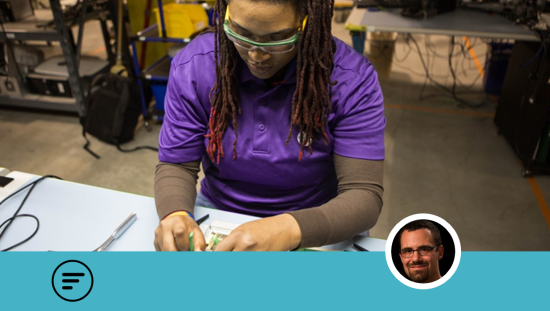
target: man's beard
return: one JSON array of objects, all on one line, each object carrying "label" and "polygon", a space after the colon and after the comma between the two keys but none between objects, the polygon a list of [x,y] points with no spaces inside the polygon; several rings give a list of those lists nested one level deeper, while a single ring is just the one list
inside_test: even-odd
[{"label": "man's beard", "polygon": [[422,265],[418,263],[413,263],[408,265],[409,278],[413,281],[416,282],[421,283],[427,281],[429,277],[429,272],[426,265],[426,269],[420,270],[411,270],[411,266],[420,265]]}]

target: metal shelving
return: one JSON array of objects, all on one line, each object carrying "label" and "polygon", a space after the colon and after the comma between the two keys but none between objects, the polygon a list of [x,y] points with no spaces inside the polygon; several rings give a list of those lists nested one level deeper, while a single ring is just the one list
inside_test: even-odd
[{"label": "metal shelving", "polygon": [[188,43],[192,40],[189,38],[175,38],[163,37],[159,36],[159,32],[158,30],[159,24],[154,24],[149,27],[137,33],[134,39],[141,42],[156,42],[179,43]]},{"label": "metal shelving", "polygon": [[[5,33],[0,31],[0,40],[7,40],[5,39],[23,41],[60,41],[62,37],[60,35],[55,29],[47,29],[42,26],[55,18],[51,10],[42,9],[40,10],[35,10],[35,15],[21,21],[13,22],[4,22]],[[101,12],[89,12],[86,17],[87,20],[97,19],[100,16]]]},{"label": "metal shelving", "polygon": [[142,72],[142,77],[147,80],[161,82],[168,82],[169,73],[171,64],[169,57],[165,56],[153,64]]},{"label": "metal shelving", "polygon": [[[31,94],[26,90],[25,77],[17,75],[11,77],[16,79],[21,87],[22,96],[16,96],[12,95],[8,96],[0,95],[0,105],[48,109],[66,111],[76,111],[82,117],[86,115],[85,98],[80,78],[79,78],[77,62],[77,48],[75,44],[72,32],[65,19],[61,5],[59,0],[50,0],[50,4],[51,10],[36,10],[34,16],[24,20],[16,22],[4,23],[5,32],[0,31],[0,41],[38,41],[59,42],[67,67],[69,75],[68,80],[74,98],[69,98]],[[14,55],[8,50],[8,61],[10,68],[10,72],[18,72]],[[85,21],[95,19],[109,12],[87,12]],[[53,19],[55,25],[55,29],[46,29],[37,27],[37,25],[45,24]],[[110,45],[108,36],[105,40],[110,61],[113,61]],[[107,28],[105,19],[100,19],[103,35],[107,35]],[[112,2],[111,9],[113,9]]]},{"label": "metal shelving", "polygon": [[53,19],[53,15],[52,11],[46,10],[35,10],[35,15],[22,21],[14,22],[4,22],[5,33],[0,31],[0,40],[7,40],[5,39],[24,41],[30,40],[43,41],[60,41],[60,36],[57,31],[50,29],[49,30],[38,28],[37,25],[43,24]]},{"label": "metal shelving", "polygon": [[0,105],[10,106],[14,107],[35,108],[46,109],[51,110],[71,112],[78,112],[78,111],[75,98],[67,98],[51,96],[40,95],[32,94],[25,94],[19,97],[0,96]]},{"label": "metal shelving", "polygon": [[[157,61],[149,67],[142,70],[140,69],[137,57],[138,53],[135,42],[170,43],[189,43],[193,38],[173,38],[166,35],[166,30],[162,0],[157,0],[157,5],[159,9],[159,13],[160,21],[138,32],[132,39],[131,47],[132,47],[134,67],[137,75],[140,79],[139,82],[142,87],[142,103],[144,103],[144,112],[146,111],[145,106],[145,96],[143,92],[143,84],[142,80],[158,84],[168,83],[170,68],[170,60],[168,56],[166,56]],[[159,34],[159,27],[161,27],[161,30]],[[206,1],[197,1],[200,3]]]}]

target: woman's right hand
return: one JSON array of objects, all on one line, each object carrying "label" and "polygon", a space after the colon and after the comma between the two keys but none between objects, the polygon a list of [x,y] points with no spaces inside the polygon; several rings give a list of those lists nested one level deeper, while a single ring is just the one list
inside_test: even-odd
[{"label": "woman's right hand", "polygon": [[205,239],[199,225],[190,216],[184,215],[172,215],[174,216],[169,216],[162,220],[155,231],[155,238],[154,242],[156,251],[188,251],[190,248],[190,241],[189,236],[193,232],[194,251],[204,251],[206,244]]}]

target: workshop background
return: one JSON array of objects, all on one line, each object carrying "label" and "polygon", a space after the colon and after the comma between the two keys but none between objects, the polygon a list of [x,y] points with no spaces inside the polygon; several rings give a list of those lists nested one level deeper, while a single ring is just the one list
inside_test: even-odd
[{"label": "workshop background", "polygon": [[[514,41],[437,35],[367,32],[366,39],[361,29],[346,27],[346,19],[351,9],[349,1],[338,1],[333,24],[333,35],[360,50],[371,60],[377,70],[384,95],[387,124],[385,138],[384,206],[377,224],[371,231],[371,236],[386,239],[394,226],[405,217],[418,213],[430,213],[445,219],[456,230],[464,251],[550,251],[550,178],[547,173],[550,166],[549,146],[550,114],[546,107],[546,124],[535,139],[537,145],[535,166],[520,155],[495,124],[495,114],[501,101],[500,92]],[[34,12],[23,6],[21,16],[6,13],[5,1],[0,1],[2,12],[0,86],[0,167],[41,175],[52,174],[74,182],[148,196],[152,196],[157,153],[146,149],[128,153],[121,152],[114,146],[89,135],[90,149],[102,158],[98,159],[82,148],[85,142],[79,117],[78,98],[71,83],[79,82],[83,94],[95,75],[118,65],[138,73],[146,105],[145,117],[140,116],[133,140],[122,145],[125,149],[140,146],[158,147],[158,137],[162,123],[163,96],[171,57],[185,46],[184,38],[190,36],[199,23],[209,22],[208,9],[212,3],[194,4],[204,11],[193,15],[197,7],[182,10],[172,1],[162,1],[170,10],[158,9],[156,0],[127,0],[124,9],[125,30],[121,35],[116,28],[118,2],[114,0],[64,1],[10,1],[34,6]],[[11,28],[24,28],[25,21],[31,24],[52,22],[42,30],[50,36],[72,37],[73,53],[63,52],[63,43],[17,33],[15,38],[7,36]],[[69,71],[59,75],[44,63],[57,57],[54,67],[66,58],[85,61],[79,77],[73,77]],[[166,39],[173,35],[174,40],[163,40],[163,29],[153,27],[163,14],[167,24],[179,18],[177,14],[188,16],[187,33],[177,34],[175,26],[166,26]],[[53,26],[52,13],[56,9],[55,2],[66,21],[64,30]],[[532,58],[542,57],[541,72],[549,71],[544,58],[548,58],[546,47]],[[58,93],[57,85],[72,89],[74,94]],[[77,8],[88,7],[85,18]],[[542,83],[541,91],[547,91],[547,83]],[[529,118],[522,118],[521,123],[530,124]],[[119,54],[125,55],[120,62],[116,61]],[[38,31],[34,25],[29,31]]]}]

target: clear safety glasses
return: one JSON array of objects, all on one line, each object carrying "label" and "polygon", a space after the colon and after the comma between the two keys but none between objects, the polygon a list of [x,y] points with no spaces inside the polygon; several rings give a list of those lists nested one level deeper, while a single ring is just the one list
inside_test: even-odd
[{"label": "clear safety glasses", "polygon": [[[264,53],[271,54],[277,54],[286,53],[292,51],[295,47],[296,43],[298,40],[300,31],[290,38],[283,40],[279,41],[265,42],[256,42],[238,34],[231,29],[229,24],[230,18],[229,11],[229,7],[227,7],[224,24],[224,30],[229,40],[230,40],[238,47],[245,50],[249,51],[253,51],[257,49],[261,49]],[[308,16],[306,15],[304,19],[303,24],[301,30],[305,29],[307,22]]]}]

